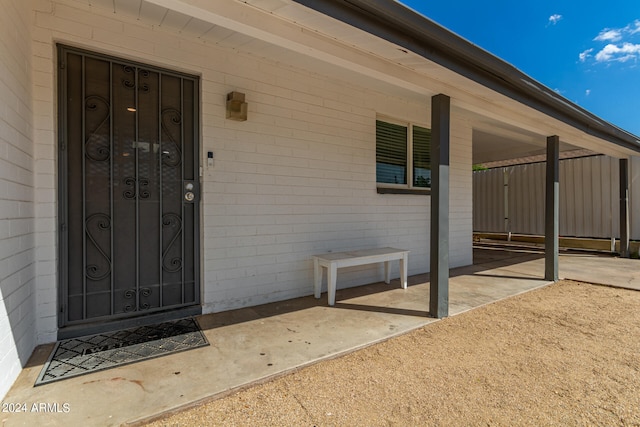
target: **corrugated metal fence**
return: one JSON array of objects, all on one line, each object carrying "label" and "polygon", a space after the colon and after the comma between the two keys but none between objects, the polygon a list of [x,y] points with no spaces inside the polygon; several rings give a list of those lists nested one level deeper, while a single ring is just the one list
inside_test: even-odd
[{"label": "corrugated metal fence", "polygon": [[[545,162],[473,172],[473,224],[475,232],[507,232],[540,235],[544,235],[544,217]],[[595,156],[560,161],[560,236],[566,236],[601,238],[619,237],[619,160],[606,156]],[[639,227],[634,227],[632,220],[631,237],[637,239],[640,235]],[[633,186],[630,191],[632,201],[630,203],[632,217],[635,200],[640,202],[640,195],[633,201]],[[632,187],[635,180],[633,171],[630,178]]]}]

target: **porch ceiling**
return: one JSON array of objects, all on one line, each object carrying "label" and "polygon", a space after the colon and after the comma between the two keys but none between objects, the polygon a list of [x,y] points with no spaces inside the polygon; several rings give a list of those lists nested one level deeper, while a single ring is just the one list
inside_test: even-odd
[{"label": "porch ceiling", "polygon": [[196,39],[200,42],[232,49],[334,78],[374,88],[376,91],[428,102],[428,97],[435,95],[434,88],[452,97],[452,107],[463,114],[472,123],[474,144],[473,163],[479,163],[533,155],[543,153],[547,136],[556,134],[561,136],[561,151],[583,148],[617,157],[627,157],[635,152],[586,133],[499,93],[404,48],[290,0],[86,0],[89,6],[108,10],[118,15],[135,19],[160,29]]},{"label": "porch ceiling", "polygon": [[[506,123],[500,122],[494,119],[488,119],[467,111],[466,116],[471,116],[475,125],[473,131],[473,153],[472,158],[473,164],[480,164],[531,157],[546,156],[546,135],[528,130]],[[573,152],[581,148],[577,146],[566,142],[560,142],[560,152]]]}]

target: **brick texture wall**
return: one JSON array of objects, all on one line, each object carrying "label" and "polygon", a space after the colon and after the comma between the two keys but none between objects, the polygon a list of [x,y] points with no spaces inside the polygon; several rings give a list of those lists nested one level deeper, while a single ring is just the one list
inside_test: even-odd
[{"label": "brick texture wall", "polygon": [[35,345],[35,297],[34,196],[32,124],[31,50],[29,29],[30,13],[27,2],[19,0],[10,0],[2,3],[2,11],[0,15],[0,401],[28,359]]}]

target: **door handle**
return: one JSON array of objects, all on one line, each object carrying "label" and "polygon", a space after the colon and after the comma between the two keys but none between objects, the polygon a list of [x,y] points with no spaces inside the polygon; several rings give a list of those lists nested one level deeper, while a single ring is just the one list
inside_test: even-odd
[{"label": "door handle", "polygon": [[190,181],[185,181],[184,184],[184,200],[187,202],[194,202],[196,199],[196,186],[194,182]]}]

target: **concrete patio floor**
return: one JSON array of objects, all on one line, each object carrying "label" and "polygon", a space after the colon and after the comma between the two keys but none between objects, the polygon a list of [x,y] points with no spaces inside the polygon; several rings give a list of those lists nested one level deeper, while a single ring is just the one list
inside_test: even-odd
[{"label": "concrete patio floor", "polygon": [[[65,380],[37,387],[33,385],[54,344],[38,347],[5,399],[6,403],[26,404],[27,413],[0,413],[0,426],[28,425],[51,426],[65,425],[106,426],[139,423],[165,413],[201,402],[286,373],[321,360],[335,357],[412,330],[438,320],[428,317],[429,275],[410,276],[408,290],[401,289],[397,278],[388,285],[381,283],[337,291],[336,306],[328,307],[325,292],[319,301],[312,296],[222,313],[200,316],[198,320],[209,342],[210,346]],[[509,246],[488,244],[474,250],[474,265],[452,270],[450,284],[450,316],[549,284],[543,279],[544,256],[538,249],[514,245]],[[620,259],[602,255],[574,253],[560,255],[560,277],[640,290],[640,261]],[[49,404],[47,412],[30,412],[34,404]]]}]

